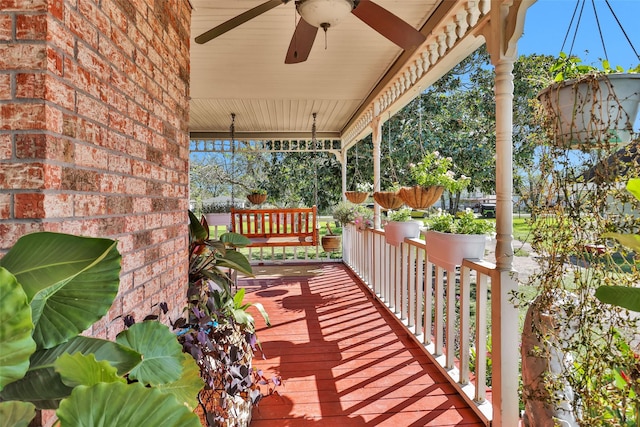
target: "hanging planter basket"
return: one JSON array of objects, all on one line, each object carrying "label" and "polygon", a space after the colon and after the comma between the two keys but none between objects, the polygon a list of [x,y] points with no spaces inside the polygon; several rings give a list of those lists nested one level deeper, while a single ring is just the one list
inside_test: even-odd
[{"label": "hanging planter basket", "polygon": [[374,192],[373,195],[374,200],[383,208],[392,210],[397,209],[403,205],[403,201],[400,197],[398,192],[383,191],[385,192]]},{"label": "hanging planter basket", "polygon": [[412,187],[402,187],[399,191],[399,196],[406,205],[414,209],[424,209],[429,207],[436,203],[444,191],[444,187],[440,186],[430,186],[426,187],[420,186],[414,186]]},{"label": "hanging planter basket", "polygon": [[267,198],[267,194],[253,193],[247,195],[247,198],[252,204],[259,205],[265,202]]},{"label": "hanging planter basket", "polygon": [[537,95],[545,113],[549,130],[556,145],[565,148],[596,148],[613,144],[625,144],[631,141],[634,133],[633,126],[637,116],[640,99],[640,74],[619,73],[621,74],[591,75],[578,79],[569,80],[551,85]]},{"label": "hanging planter basket", "polygon": [[346,197],[350,202],[357,204],[363,203],[367,198],[370,194],[367,192],[352,191],[348,191],[344,193]]}]

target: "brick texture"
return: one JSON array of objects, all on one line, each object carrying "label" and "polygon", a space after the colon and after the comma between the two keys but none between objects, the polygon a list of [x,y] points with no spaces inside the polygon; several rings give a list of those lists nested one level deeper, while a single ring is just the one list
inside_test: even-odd
[{"label": "brick texture", "polygon": [[103,0],[0,0],[0,237],[0,257],[22,234],[42,230],[115,238],[123,257],[120,292],[109,314],[92,328],[91,334],[112,338],[122,329],[122,316],[131,314],[140,321],[147,313],[157,313],[159,303],[167,302],[170,309],[169,317],[176,318],[184,306],[187,279],[188,129],[190,6],[188,0],[153,0],[147,1]]}]

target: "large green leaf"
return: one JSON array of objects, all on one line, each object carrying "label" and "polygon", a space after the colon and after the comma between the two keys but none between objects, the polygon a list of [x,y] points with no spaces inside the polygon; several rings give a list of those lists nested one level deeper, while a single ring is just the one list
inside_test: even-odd
[{"label": "large green leaf", "polygon": [[121,332],[116,338],[116,342],[129,347],[142,354],[142,362],[128,373],[131,379],[135,379],[145,384],[154,386],[178,381],[182,373],[182,348],[175,336],[167,326],[155,321],[146,321],[132,325],[129,329]]},{"label": "large green leaf", "polygon": [[624,246],[632,250],[636,251],[640,251],[640,235],[634,234],[617,233],[613,232],[608,232],[601,235],[602,238],[612,238],[617,240]]},{"label": "large green leaf", "polygon": [[26,295],[14,276],[4,268],[0,267],[0,392],[5,385],[21,378],[25,375],[29,366],[29,358],[36,348],[35,342],[32,338],[33,325],[31,317],[31,310]]},{"label": "large green leaf", "polygon": [[241,253],[234,250],[226,250],[224,256],[217,256],[217,266],[231,268],[237,271],[247,275],[253,276],[252,268],[247,258]]},{"label": "large green leaf", "polygon": [[132,349],[114,342],[100,339],[79,336],[59,346],[49,349],[38,351],[32,355],[29,369],[23,378],[7,385],[0,394],[3,399],[10,400],[20,400],[33,402],[39,409],[48,409],[57,408],[59,400],[70,395],[72,389],[63,383],[59,374],[55,372],[54,365],[58,357],[66,353],[71,354],[79,352],[83,354],[94,354],[96,359],[107,361],[116,368],[119,375],[124,375],[141,362],[141,355]]},{"label": "large green leaf", "polygon": [[600,286],[596,291],[596,297],[602,302],[622,307],[633,311],[640,312],[640,288],[636,288],[619,286]]},{"label": "large green leaf", "polygon": [[264,307],[261,303],[255,302],[257,303],[252,303],[251,305],[255,307],[262,316],[264,318],[266,325],[270,327],[271,325],[269,316]]},{"label": "large green leaf", "polygon": [[61,423],[61,427],[91,426],[102,427],[145,426],[180,427],[201,427],[198,417],[172,395],[153,388],[147,388],[139,383],[130,384],[114,383],[102,383],[92,386],[80,386],[76,387],[70,397],[62,401],[56,413]]},{"label": "large green leaf", "polygon": [[636,199],[640,200],[640,178],[633,178],[628,181],[626,186],[627,190],[633,194]]},{"label": "large green leaf", "polygon": [[228,245],[236,248],[240,248],[245,247],[251,243],[251,240],[245,236],[238,233],[228,232],[230,233],[225,233],[220,236],[220,241]]},{"label": "large green leaf", "polygon": [[35,417],[35,406],[32,404],[27,402],[11,401],[6,402],[0,402],[0,427],[27,427],[32,419]]},{"label": "large green leaf", "polygon": [[6,255],[0,260],[0,264],[12,273],[23,287],[31,304],[35,330],[33,336],[39,348],[50,348],[62,343],[86,329],[104,315],[110,307],[118,291],[121,258],[116,246],[117,242],[107,239],[81,237],[56,233],[43,232],[30,234],[21,237]]},{"label": "large green leaf", "polygon": [[200,376],[200,369],[191,355],[184,353],[182,362],[183,370],[181,378],[177,381],[172,383],[156,386],[162,391],[174,394],[179,402],[185,404],[190,410],[194,410],[198,404],[198,394],[203,387],[204,383]]},{"label": "large green leaf", "polygon": [[190,226],[190,234],[194,240],[198,241],[202,241],[208,239],[209,235],[208,231],[200,222],[194,214],[190,211],[188,211],[190,223],[189,228]]},{"label": "large green leaf", "polygon": [[84,355],[80,353],[75,353],[72,355],[65,353],[56,360],[54,364],[56,372],[60,374],[63,383],[71,388],[81,385],[90,386],[102,382],[120,382],[127,383],[124,377],[118,376],[116,368],[111,365],[106,361],[97,361],[94,354]]}]

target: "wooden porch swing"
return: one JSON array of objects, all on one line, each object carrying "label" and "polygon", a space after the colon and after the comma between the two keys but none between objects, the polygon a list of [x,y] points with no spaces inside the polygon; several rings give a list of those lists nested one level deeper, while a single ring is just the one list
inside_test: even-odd
[{"label": "wooden porch swing", "polygon": [[[249,238],[251,242],[248,247],[270,248],[279,247],[318,246],[319,240],[317,209],[318,194],[317,189],[317,162],[314,161],[314,199],[315,203],[313,207],[283,208],[241,209],[231,208],[231,231]],[[316,113],[313,113],[312,138],[314,149],[314,160],[316,153]],[[233,139],[233,126],[232,128],[232,141]]]}]

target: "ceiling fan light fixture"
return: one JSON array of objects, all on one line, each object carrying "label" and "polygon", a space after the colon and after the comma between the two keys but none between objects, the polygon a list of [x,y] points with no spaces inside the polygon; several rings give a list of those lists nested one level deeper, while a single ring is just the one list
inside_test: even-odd
[{"label": "ceiling fan light fixture", "polygon": [[320,28],[332,27],[336,25],[346,17],[354,8],[354,0],[298,0],[296,3],[296,8],[301,17],[310,25]]}]

